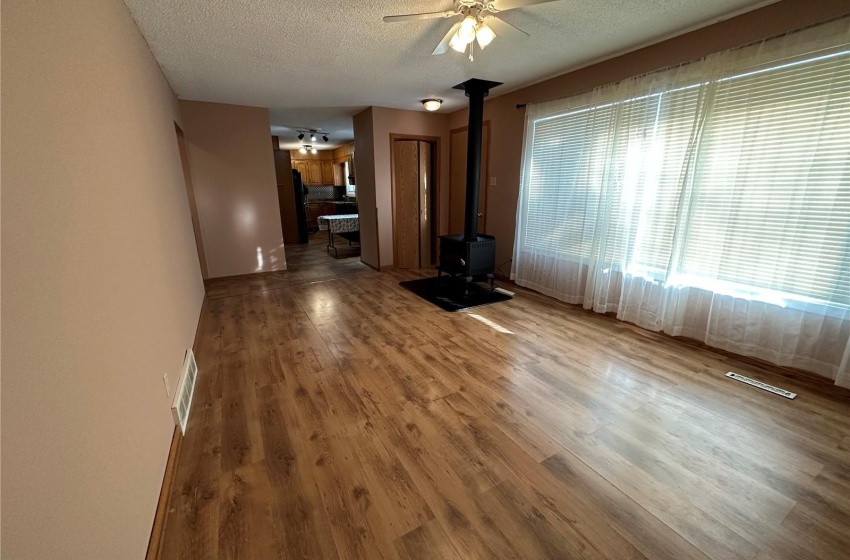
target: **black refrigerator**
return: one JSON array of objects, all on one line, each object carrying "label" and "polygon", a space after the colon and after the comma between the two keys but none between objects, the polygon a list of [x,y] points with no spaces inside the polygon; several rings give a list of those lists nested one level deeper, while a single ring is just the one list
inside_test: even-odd
[{"label": "black refrigerator", "polygon": [[299,244],[304,244],[308,243],[307,206],[307,187],[303,184],[300,171],[292,168],[294,194],[295,198],[295,207],[298,230],[298,239]]}]

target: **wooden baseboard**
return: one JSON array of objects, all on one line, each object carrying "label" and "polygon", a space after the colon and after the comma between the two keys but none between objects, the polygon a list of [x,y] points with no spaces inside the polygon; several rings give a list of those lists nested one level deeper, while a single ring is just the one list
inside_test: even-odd
[{"label": "wooden baseboard", "polygon": [[[179,426],[175,426],[173,433],[160,493],[145,560],[159,560],[166,525],[173,485],[177,469],[177,460],[183,436]],[[194,352],[197,352],[199,340],[208,300],[205,295],[202,303],[192,347]]]},{"label": "wooden baseboard", "polygon": [[205,286],[209,283],[224,280],[232,280],[270,275],[281,273],[288,271],[285,264],[284,267],[278,270],[256,272],[252,273],[238,275],[222,276],[204,279]]},{"label": "wooden baseboard", "polygon": [[377,272],[378,272],[382,271],[376,266],[361,259],[361,263],[362,263],[373,270]]},{"label": "wooden baseboard", "polygon": [[159,560],[170,502],[170,498],[177,468],[177,459],[182,441],[182,434],[179,427],[175,426],[166,466],[161,490],[145,560]]}]

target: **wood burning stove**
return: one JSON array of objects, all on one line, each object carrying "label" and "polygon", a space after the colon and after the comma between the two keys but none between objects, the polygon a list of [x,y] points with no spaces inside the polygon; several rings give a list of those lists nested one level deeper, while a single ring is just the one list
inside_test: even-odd
[{"label": "wood burning stove", "polygon": [[484,97],[488,96],[490,89],[503,84],[498,82],[476,79],[471,79],[453,87],[464,91],[469,99],[469,113],[466,182],[464,226],[464,233],[440,236],[438,276],[443,273],[464,279],[466,283],[485,279],[489,280],[492,286],[495,267],[495,237],[478,233],[478,215],[480,172],[482,153],[482,138]]}]

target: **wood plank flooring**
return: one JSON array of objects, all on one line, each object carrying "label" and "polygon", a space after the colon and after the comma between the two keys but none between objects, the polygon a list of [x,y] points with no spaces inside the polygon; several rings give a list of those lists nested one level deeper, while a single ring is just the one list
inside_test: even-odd
[{"label": "wood plank flooring", "polygon": [[[181,449],[163,548],[162,559],[601,559],[828,560],[847,557],[850,539],[850,393],[819,381],[771,372],[521,290],[513,301],[456,313],[445,313],[397,286],[400,280],[427,272],[358,273],[322,282],[214,287],[202,318],[197,352],[200,374],[188,430]],[[799,393],[793,402],[724,378],[729,369]]]},{"label": "wood plank flooring", "polygon": [[224,297],[318,281],[322,281],[357,274],[368,274],[374,271],[360,261],[360,245],[351,245],[339,235],[334,236],[336,246],[338,250],[338,258],[333,257],[327,250],[328,236],[326,231],[309,234],[308,244],[286,245],[287,270],[283,271],[249,276],[218,278],[205,281],[207,298]]}]

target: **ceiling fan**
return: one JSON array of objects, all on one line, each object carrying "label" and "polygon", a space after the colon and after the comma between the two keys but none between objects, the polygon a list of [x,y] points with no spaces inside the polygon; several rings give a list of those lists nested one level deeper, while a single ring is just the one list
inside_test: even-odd
[{"label": "ceiling fan", "polygon": [[556,1],[557,0],[455,0],[454,10],[390,16],[383,16],[383,22],[397,22],[413,20],[460,17],[462,19],[454,24],[431,54],[440,55],[446,53],[449,47],[458,52],[465,53],[468,44],[470,50],[469,59],[473,61],[473,47],[476,39],[480,48],[484,49],[497,35],[505,38],[524,39],[530,35],[496,17],[499,13],[518,8]]}]

